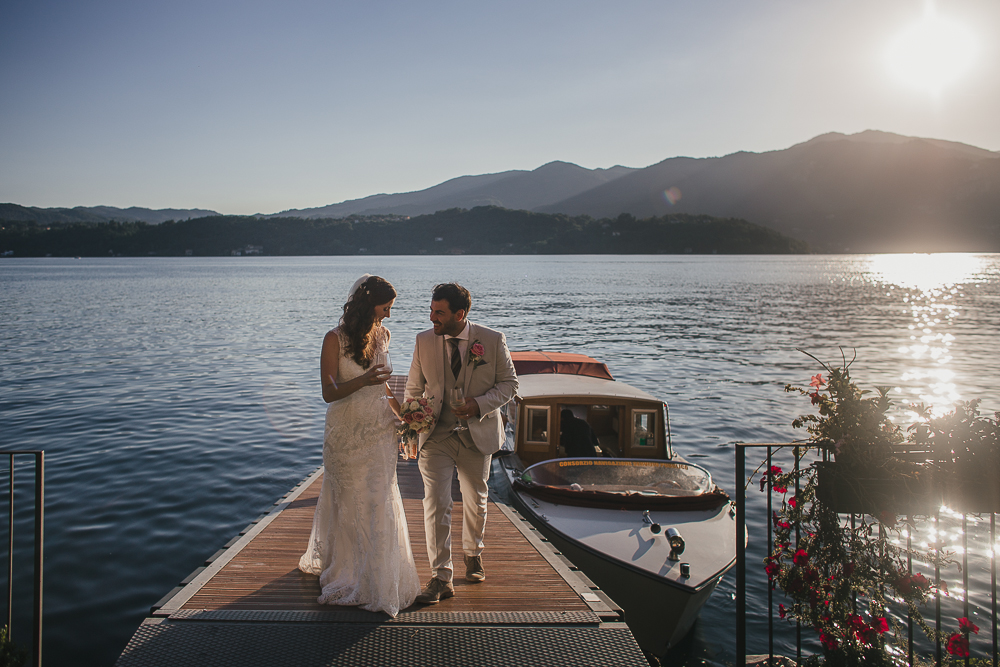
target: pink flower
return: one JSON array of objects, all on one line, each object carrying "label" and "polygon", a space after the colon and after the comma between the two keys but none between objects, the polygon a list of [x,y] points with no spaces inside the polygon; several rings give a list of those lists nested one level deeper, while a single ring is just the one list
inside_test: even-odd
[{"label": "pink flower", "polygon": [[402,417],[403,421],[408,424],[412,424],[414,420],[414,414],[412,413],[405,413]]},{"label": "pink flower", "polygon": [[962,618],[958,619],[960,628],[961,631],[965,633],[972,632],[978,634],[979,630],[978,626],[972,623],[966,616]]},{"label": "pink flower", "polygon": [[485,351],[484,346],[480,343],[476,342],[471,347],[471,354],[480,357],[484,355]]},{"label": "pink flower", "polygon": [[[424,412],[420,411],[415,411],[407,416],[412,416],[412,421],[419,422],[424,420],[426,416]],[[412,423],[411,421],[407,423]]]},{"label": "pink flower", "polygon": [[825,384],[821,373],[811,377],[810,386],[815,388],[819,388]]},{"label": "pink flower", "polygon": [[418,403],[423,407],[427,407],[429,401],[425,398],[420,398],[419,400],[418,398]]}]

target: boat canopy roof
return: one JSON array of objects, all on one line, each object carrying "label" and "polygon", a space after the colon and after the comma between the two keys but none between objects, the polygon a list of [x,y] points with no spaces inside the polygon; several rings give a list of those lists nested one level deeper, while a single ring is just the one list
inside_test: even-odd
[{"label": "boat canopy roof", "polygon": [[587,397],[598,403],[602,398],[625,399],[660,402],[657,398],[639,389],[618,381],[585,376],[556,374],[518,375],[518,395],[523,399],[550,397],[572,396]]},{"label": "boat canopy roof", "polygon": [[607,367],[604,363],[582,354],[538,351],[511,352],[512,361],[518,376],[522,376],[534,374],[561,374],[587,376],[610,380],[614,379]]}]

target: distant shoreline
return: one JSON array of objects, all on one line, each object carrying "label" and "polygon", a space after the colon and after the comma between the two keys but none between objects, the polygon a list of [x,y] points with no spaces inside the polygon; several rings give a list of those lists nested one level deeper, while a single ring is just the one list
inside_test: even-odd
[{"label": "distant shoreline", "polygon": [[716,218],[703,215],[676,214],[639,220],[628,214],[609,219],[536,213],[491,207],[453,209],[416,217],[378,216],[333,219],[269,218],[217,216],[152,225],[138,222],[76,223],[43,225],[33,222],[0,222],[0,253],[18,257],[199,256],[283,256],[448,255],[679,254],[809,254],[813,251],[806,243],[744,220]]}]

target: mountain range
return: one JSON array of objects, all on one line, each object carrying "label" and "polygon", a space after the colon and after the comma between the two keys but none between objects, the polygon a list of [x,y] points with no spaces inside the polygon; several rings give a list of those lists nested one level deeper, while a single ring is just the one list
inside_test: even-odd
[{"label": "mountain range", "polygon": [[[960,143],[904,136],[871,130],[851,135],[829,133],[785,149],[761,153],[739,152],[721,157],[702,158],[674,157],[644,168],[587,169],[567,162],[552,162],[530,171],[519,170],[455,178],[422,191],[376,195],[315,208],[289,210],[257,217],[335,218],[388,215],[415,216],[448,209],[493,206],[517,210],[608,218],[628,214],[640,219],[678,213],[742,219],[808,242],[814,249],[829,252],[869,252],[1000,251],[1000,153]],[[66,217],[78,215],[157,222],[213,215],[214,211],[93,208],[37,209],[1,204],[0,219],[39,219],[50,212]]]},{"label": "mountain range", "polygon": [[29,207],[8,203],[0,203],[0,221],[23,222],[31,221],[42,224],[77,223],[92,223],[117,221],[145,222],[151,224],[157,224],[171,220],[175,221],[219,215],[216,211],[200,209],[151,209],[139,207],[132,207],[125,209],[108,206],[64,208],[49,208]]}]

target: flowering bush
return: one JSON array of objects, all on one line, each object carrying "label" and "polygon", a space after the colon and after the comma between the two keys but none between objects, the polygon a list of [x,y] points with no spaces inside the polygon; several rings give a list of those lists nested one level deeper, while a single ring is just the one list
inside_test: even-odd
[{"label": "flowering bush", "polygon": [[939,472],[946,473],[940,479],[948,479],[948,474],[965,482],[988,481],[992,487],[1000,471],[1000,413],[995,413],[992,419],[980,415],[979,407],[980,399],[963,403],[953,411],[938,417],[932,417],[931,408],[922,404],[914,407],[920,420],[908,428],[910,442],[925,449],[930,462]]},{"label": "flowering bush", "polygon": [[[798,417],[792,427],[807,428],[811,439],[800,449],[798,465],[788,473],[773,465],[762,475],[761,490],[769,480],[773,492],[781,495],[781,508],[772,514],[774,542],[772,551],[763,562],[772,589],[779,587],[791,601],[791,606],[779,605],[779,617],[798,620],[816,631],[828,665],[892,665],[886,642],[905,644],[906,631],[890,615],[890,604],[897,603],[906,607],[919,627],[933,640],[936,633],[921,616],[920,607],[939,590],[944,590],[943,582],[932,582],[924,574],[910,571],[908,558],[933,565],[944,565],[950,560],[941,551],[908,549],[900,538],[902,525],[915,529],[911,518],[898,525],[895,513],[844,518],[817,497],[818,466],[804,461],[809,449],[866,478],[881,473],[917,477],[923,473],[919,465],[896,457],[894,448],[904,441],[903,431],[888,419],[888,388],[880,388],[874,397],[859,389],[850,377],[850,363],[846,359],[840,368],[823,365],[825,372],[812,377],[809,389],[787,386],[786,391],[807,395],[820,414]],[[955,651],[967,647],[967,629],[953,635]]]}]

